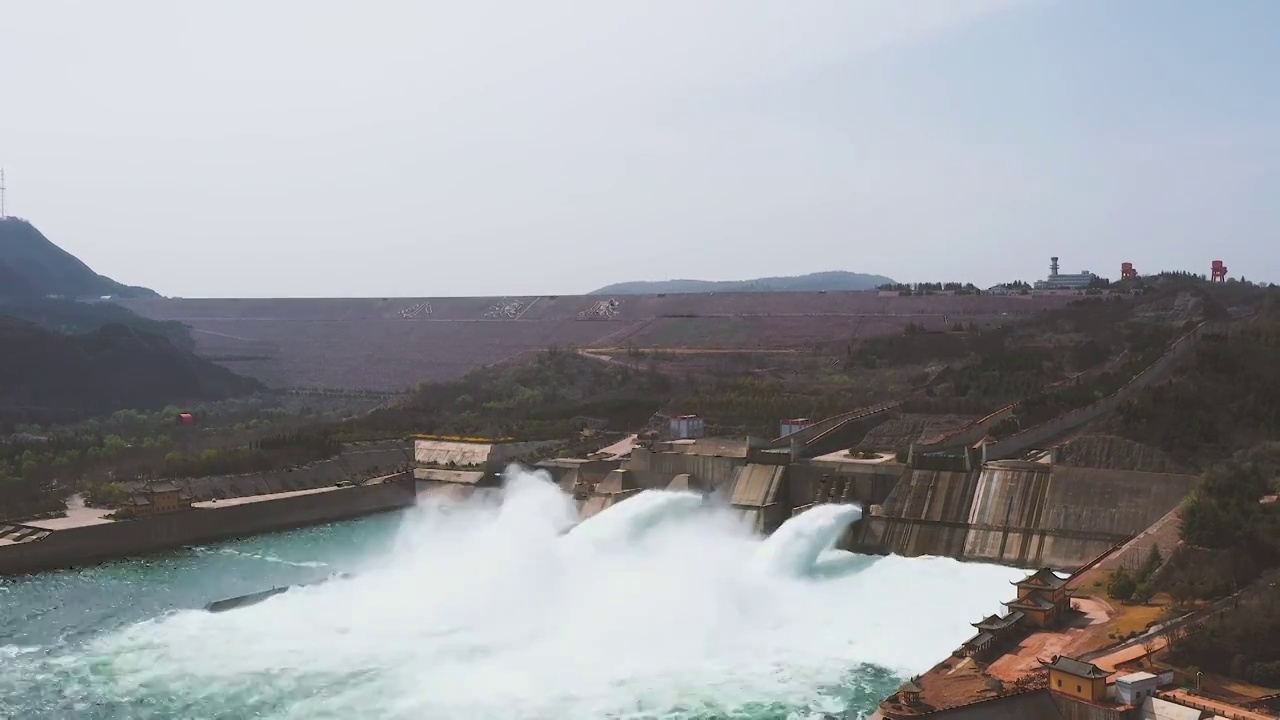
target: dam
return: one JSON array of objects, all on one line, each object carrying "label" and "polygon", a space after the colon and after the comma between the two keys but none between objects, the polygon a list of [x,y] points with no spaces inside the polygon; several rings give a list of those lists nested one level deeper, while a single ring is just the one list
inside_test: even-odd
[{"label": "dam", "polygon": [[1174,509],[1195,486],[1196,476],[1071,467],[1043,462],[1009,460],[988,462],[972,472],[907,468],[877,512],[850,530],[844,546],[856,551],[908,555],[940,555],[959,559],[1031,567],[1048,566],[1065,570],[1074,570],[1150,527]]},{"label": "dam", "polygon": [[[199,546],[85,569],[0,579],[0,715],[29,718],[217,717],[544,718],[775,718],[866,713],[909,676],[927,668],[965,638],[968,620],[991,611],[1019,570],[942,558],[873,557],[830,548],[861,512],[854,505],[819,507],[790,518],[769,538],[762,538],[724,499],[677,491],[640,491],[583,519],[574,500],[540,472],[509,473],[501,487],[460,502],[430,494],[408,510],[251,539]],[[227,612],[205,612],[207,603],[287,585],[299,586]],[[47,597],[56,592],[64,601],[50,607]]]}]

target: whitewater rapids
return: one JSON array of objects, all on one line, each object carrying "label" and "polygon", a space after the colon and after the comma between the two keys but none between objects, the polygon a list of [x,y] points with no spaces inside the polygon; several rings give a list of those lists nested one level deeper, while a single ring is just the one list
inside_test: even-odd
[{"label": "whitewater rapids", "polygon": [[868,558],[829,549],[858,512],[850,506],[820,506],[792,519],[768,540],[751,536],[731,509],[707,504],[697,495],[651,491],[639,494],[579,524],[572,500],[539,473],[509,472],[500,498],[451,505],[425,500],[407,516],[390,551],[368,560],[355,577],[292,590],[253,606],[229,612],[178,611],[93,637],[82,646],[24,670],[24,681],[57,683],[87,708],[110,705],[129,708],[127,717],[402,718],[444,720],[598,720],[602,718],[803,718],[866,708],[910,673],[922,671],[944,657],[969,634],[969,623],[995,610],[1018,571],[935,558]]}]

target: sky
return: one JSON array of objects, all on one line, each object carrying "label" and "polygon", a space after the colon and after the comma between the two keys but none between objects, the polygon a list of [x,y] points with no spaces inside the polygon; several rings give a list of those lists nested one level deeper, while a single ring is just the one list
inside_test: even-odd
[{"label": "sky", "polygon": [[1114,279],[1123,260],[1146,272],[1175,268],[1203,272],[1221,258],[1235,276],[1280,283],[1280,2],[1265,0],[666,0],[636,1],[233,0],[183,4],[167,0],[0,0],[0,165],[7,169],[9,209],[106,276],[183,297],[520,295],[581,293],[619,280],[731,279],[832,270],[878,273],[903,282],[967,280],[983,285],[1045,276],[1050,255],[1060,256],[1064,273],[1087,269]]}]

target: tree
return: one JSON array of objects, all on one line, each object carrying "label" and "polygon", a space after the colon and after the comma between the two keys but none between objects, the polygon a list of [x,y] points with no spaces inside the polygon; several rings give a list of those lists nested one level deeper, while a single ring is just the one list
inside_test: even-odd
[{"label": "tree", "polygon": [[1152,576],[1163,564],[1164,560],[1158,546],[1153,545],[1150,550],[1139,572],[1139,577],[1144,581],[1149,580]]},{"label": "tree", "polygon": [[127,496],[127,492],[125,488],[121,483],[115,482],[109,482],[89,488],[88,499],[91,504],[101,506],[117,505],[125,500]]},{"label": "tree", "polygon": [[128,446],[123,438],[118,435],[113,434],[106,436],[103,440],[103,444],[102,453],[108,457],[115,457]]},{"label": "tree", "polygon": [[1239,678],[1244,678],[1248,669],[1248,658],[1242,654],[1236,654],[1230,663],[1229,673],[1232,677]]},{"label": "tree", "polygon": [[1142,638],[1140,643],[1144,651],[1147,662],[1150,663],[1153,655],[1157,648],[1158,635],[1154,634],[1147,634]]},{"label": "tree", "polygon": [[1137,582],[1123,567],[1114,572],[1107,586],[1108,596],[1123,602],[1128,601],[1132,598],[1137,588]]},{"label": "tree", "polygon": [[1132,601],[1145,605],[1150,601],[1154,594],[1152,587],[1146,582],[1136,584],[1131,597]]}]

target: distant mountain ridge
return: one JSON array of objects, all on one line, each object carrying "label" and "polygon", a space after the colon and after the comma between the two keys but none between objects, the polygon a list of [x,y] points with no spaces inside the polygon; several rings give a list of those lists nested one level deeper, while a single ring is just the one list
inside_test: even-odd
[{"label": "distant mountain ridge", "polygon": [[874,289],[881,285],[895,283],[892,279],[884,276],[843,271],[828,271],[796,276],[769,277],[735,281],[713,281],[686,279],[658,281],[635,281],[613,284],[591,291],[591,295],[624,295],[664,293],[727,292],[803,292],[826,291],[857,291]]},{"label": "distant mountain ridge", "polygon": [[28,298],[54,295],[72,298],[95,298],[108,295],[123,297],[152,297],[158,295],[154,291],[141,287],[128,286],[96,273],[84,263],[52,242],[28,221],[19,218],[9,217],[0,220],[0,298]]}]

